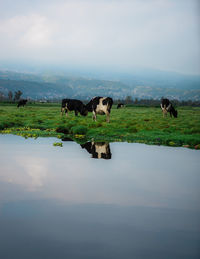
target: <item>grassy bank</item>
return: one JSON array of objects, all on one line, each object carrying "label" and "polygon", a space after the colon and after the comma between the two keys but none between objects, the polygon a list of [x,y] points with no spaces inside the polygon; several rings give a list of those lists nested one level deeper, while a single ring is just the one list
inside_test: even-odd
[{"label": "grassy bank", "polygon": [[62,138],[66,137],[71,138],[79,143],[88,141],[92,139],[96,141],[107,141],[111,142],[116,141],[122,141],[146,143],[151,144],[175,146],[185,146],[193,148],[200,148],[200,108],[190,107],[179,107],[178,110],[179,114],[178,119],[170,118],[169,114],[167,118],[162,118],[161,108],[145,107],[128,107],[121,109],[116,109],[116,106],[112,107],[110,123],[105,122],[105,116],[97,115],[97,122],[92,121],[92,115],[90,112],[87,117],[75,117],[73,112],[70,113],[68,117],[60,115],[60,105],[56,104],[51,104],[39,105],[35,104],[17,109],[15,105],[0,105],[0,133],[8,133],[20,135],[26,137],[51,136]]}]

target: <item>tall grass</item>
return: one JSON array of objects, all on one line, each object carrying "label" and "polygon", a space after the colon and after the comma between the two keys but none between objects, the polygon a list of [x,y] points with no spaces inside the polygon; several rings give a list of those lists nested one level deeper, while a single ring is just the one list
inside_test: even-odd
[{"label": "tall grass", "polygon": [[102,115],[97,115],[97,122],[93,122],[91,113],[86,117],[79,116],[75,117],[73,112],[71,112],[68,117],[60,115],[60,107],[57,103],[56,105],[30,105],[17,109],[16,106],[10,105],[6,105],[0,106],[0,129],[1,133],[10,133],[28,136],[56,136],[60,138],[64,137],[65,134],[78,142],[92,139],[102,141],[122,141],[137,142],[161,145],[182,146],[198,147],[200,143],[200,108],[190,107],[178,107],[178,118],[170,118],[169,114],[166,118],[163,118],[162,113],[160,108],[150,107],[128,107],[117,110],[115,105],[111,111],[110,123],[106,123],[106,118]]}]

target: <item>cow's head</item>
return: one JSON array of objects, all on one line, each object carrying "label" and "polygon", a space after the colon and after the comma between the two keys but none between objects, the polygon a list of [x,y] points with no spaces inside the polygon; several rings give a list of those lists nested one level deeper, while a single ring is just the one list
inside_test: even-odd
[{"label": "cow's head", "polygon": [[161,105],[162,113],[163,111],[163,116],[166,116],[168,111],[167,110],[165,106],[163,108]]},{"label": "cow's head", "polygon": [[162,111],[163,111],[163,115],[165,115],[166,117],[168,110],[165,108],[163,108]]}]

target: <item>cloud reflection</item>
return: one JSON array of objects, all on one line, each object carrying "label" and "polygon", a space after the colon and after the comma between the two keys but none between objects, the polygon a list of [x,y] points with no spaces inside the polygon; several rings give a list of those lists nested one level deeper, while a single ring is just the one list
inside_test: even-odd
[{"label": "cloud reflection", "polygon": [[30,177],[30,187],[34,188],[33,189],[33,190],[38,187],[42,187],[44,181],[47,176],[48,168],[48,160],[44,159],[45,158],[31,157],[20,157],[16,158],[16,160],[19,165]]},{"label": "cloud reflection", "polygon": [[[70,203],[84,203],[107,204],[149,206],[160,207],[179,207],[183,208],[188,207],[199,208],[199,200],[196,198],[199,193],[199,187],[198,161],[199,155],[198,151],[174,148],[150,146],[138,144],[116,143],[111,143],[112,155],[112,159],[107,160],[103,159],[93,159],[89,158],[88,153],[76,143],[72,142],[63,142],[63,148],[52,146],[54,139],[34,139],[25,140],[16,136],[4,136],[5,141],[0,152],[1,167],[0,178],[0,185],[4,184],[6,187],[3,192],[4,200],[6,200],[6,194],[10,198],[10,193],[17,185],[18,193],[12,197],[14,201],[19,197],[25,199],[29,197],[37,199],[58,199]],[[171,163],[166,163],[166,156]],[[11,144],[9,147],[9,139],[12,139]]]},{"label": "cloud reflection", "polygon": [[20,185],[25,186],[26,189],[30,191],[34,191],[38,188],[43,186],[45,178],[47,177],[48,167],[48,160],[38,157],[33,157],[27,156],[23,155],[25,156],[20,156],[12,157],[9,164],[3,164],[2,171],[0,175],[0,180],[6,182]]}]

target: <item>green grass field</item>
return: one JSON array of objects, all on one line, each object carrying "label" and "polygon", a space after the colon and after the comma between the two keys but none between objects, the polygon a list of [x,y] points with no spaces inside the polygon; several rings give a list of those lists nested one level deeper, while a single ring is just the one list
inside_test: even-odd
[{"label": "green grass field", "polygon": [[194,107],[178,107],[178,119],[168,116],[164,119],[160,108],[148,107],[129,107],[118,109],[114,105],[111,112],[110,123],[106,123],[106,119],[105,115],[97,115],[97,122],[92,121],[92,112],[86,117],[79,116],[75,117],[72,111],[68,117],[60,115],[60,104],[39,104],[29,105],[17,109],[15,105],[5,105],[0,105],[0,133],[7,134],[15,134],[27,137],[52,136],[60,138],[68,137],[80,143],[94,139],[94,141],[101,141],[116,142],[123,141],[172,146],[184,146],[192,148],[200,148],[200,108]]}]

